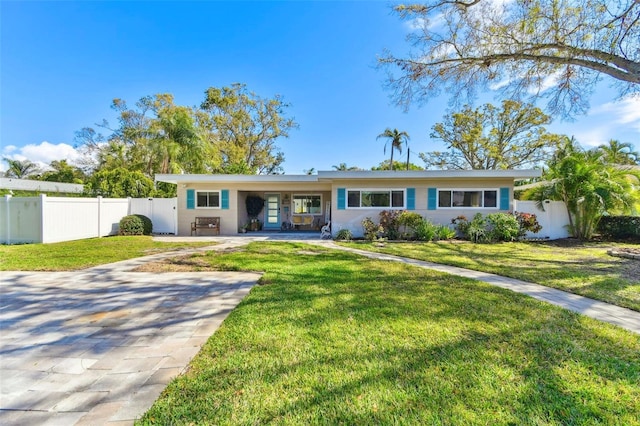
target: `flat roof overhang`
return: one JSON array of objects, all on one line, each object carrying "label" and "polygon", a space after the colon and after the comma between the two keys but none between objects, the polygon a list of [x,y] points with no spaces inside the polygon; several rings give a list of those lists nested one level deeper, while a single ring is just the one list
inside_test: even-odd
[{"label": "flat roof overhang", "polygon": [[541,170],[535,169],[526,169],[522,170],[436,170],[414,171],[319,171],[317,175],[249,175],[215,174],[159,174],[155,175],[155,181],[175,184],[184,183],[203,183],[218,182],[241,183],[303,183],[324,182],[338,180],[393,180],[426,179],[436,180],[449,179],[490,178],[511,178],[518,180],[541,177]]}]

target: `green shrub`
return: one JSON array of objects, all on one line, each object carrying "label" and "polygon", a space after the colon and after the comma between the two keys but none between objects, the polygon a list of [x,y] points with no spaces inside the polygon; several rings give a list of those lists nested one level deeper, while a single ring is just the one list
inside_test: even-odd
[{"label": "green shrub", "polygon": [[136,215],[129,215],[122,218],[119,223],[119,235],[144,235],[144,224],[141,218]]},{"label": "green shrub", "polygon": [[363,219],[361,223],[363,227],[364,231],[364,236],[366,240],[371,241],[376,240],[381,232],[383,231],[382,226],[374,223],[371,218],[367,217],[368,218]]},{"label": "green shrub", "polygon": [[346,229],[340,229],[336,235],[335,240],[340,240],[349,241],[353,239],[353,236],[350,230]]},{"label": "green shrub", "polygon": [[465,216],[459,216],[453,219],[452,222],[455,226],[456,231],[465,239],[469,240],[476,243],[487,242],[491,239],[488,230],[488,225],[485,219],[483,218],[481,213],[477,213],[470,222]]},{"label": "green shrub", "polygon": [[136,216],[142,220],[143,224],[143,235],[151,235],[153,229],[153,225],[151,219],[143,215],[142,215],[137,214],[133,216]]},{"label": "green shrub", "polygon": [[399,238],[400,234],[399,229],[400,225],[400,221],[399,219],[403,212],[404,211],[398,210],[384,210],[379,213],[380,219],[380,225],[382,229],[382,233],[390,240],[395,240]]},{"label": "green shrub", "polygon": [[427,220],[423,220],[415,228],[416,235],[416,239],[423,241],[432,241],[435,239],[437,232],[436,226]]},{"label": "green shrub", "polygon": [[487,230],[487,237],[489,241],[514,241],[518,239],[520,235],[520,224],[516,217],[513,215],[505,213],[493,213],[486,216]]},{"label": "green shrub", "polygon": [[398,224],[402,227],[404,227],[404,234],[409,238],[414,237],[417,231],[417,227],[425,220],[421,215],[415,212],[403,211],[398,218]]},{"label": "green shrub", "polygon": [[456,231],[444,225],[436,225],[436,238],[439,240],[450,240],[456,237]]},{"label": "green shrub", "polygon": [[520,229],[519,237],[521,238],[525,236],[527,232],[537,233],[542,230],[542,226],[538,223],[536,214],[519,212],[515,212],[515,217],[519,223]]},{"label": "green shrub", "polygon": [[598,232],[605,237],[612,239],[640,239],[640,216],[602,216],[598,225]]}]

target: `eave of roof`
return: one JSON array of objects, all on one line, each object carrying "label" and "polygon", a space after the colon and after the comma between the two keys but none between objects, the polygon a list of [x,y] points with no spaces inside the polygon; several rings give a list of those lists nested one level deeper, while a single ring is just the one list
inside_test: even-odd
[{"label": "eave of roof", "polygon": [[260,183],[279,182],[314,182],[338,180],[369,180],[374,179],[389,180],[426,179],[453,179],[476,178],[511,178],[515,180],[541,177],[541,170],[528,169],[526,170],[437,170],[415,171],[319,171],[317,175],[233,175],[225,174],[221,175],[195,174],[159,174],[154,177],[156,181],[176,184],[181,183],[218,182]]}]

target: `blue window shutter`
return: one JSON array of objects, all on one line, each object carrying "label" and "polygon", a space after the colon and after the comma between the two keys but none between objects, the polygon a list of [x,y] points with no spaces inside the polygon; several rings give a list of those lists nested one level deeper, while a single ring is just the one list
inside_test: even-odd
[{"label": "blue window shutter", "polygon": [[221,190],[221,208],[224,209],[229,209],[229,190]]},{"label": "blue window shutter", "polygon": [[500,188],[500,210],[509,210],[510,202],[510,192],[508,187],[502,187],[504,188]]},{"label": "blue window shutter", "polygon": [[437,188],[428,188],[427,195],[427,209],[430,210],[436,210],[437,202]]},{"label": "blue window shutter", "polygon": [[406,205],[408,210],[415,210],[415,188],[407,188],[406,191],[407,197],[407,201]]},{"label": "blue window shutter", "polygon": [[337,191],[337,209],[342,210],[346,209],[346,189],[344,188],[338,188]]},{"label": "blue window shutter", "polygon": [[193,189],[188,189],[186,192],[186,208],[189,209],[195,209],[195,190]]}]

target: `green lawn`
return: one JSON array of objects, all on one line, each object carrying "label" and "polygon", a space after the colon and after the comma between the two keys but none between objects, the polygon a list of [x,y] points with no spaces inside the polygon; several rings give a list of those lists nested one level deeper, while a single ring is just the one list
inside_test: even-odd
[{"label": "green lawn", "polygon": [[186,373],[173,381],[138,424],[299,424],[553,425],[640,424],[640,336],[635,334],[487,284],[396,263],[371,260],[348,253],[297,243],[254,243],[244,249],[195,257],[210,264],[213,269],[266,271],[262,281],[229,316],[194,359]]},{"label": "green lawn", "polygon": [[639,245],[621,244],[586,243],[565,247],[553,242],[536,243],[532,242],[485,244],[475,244],[468,242],[453,242],[407,243],[386,243],[382,247],[375,243],[355,242],[341,244],[355,248],[391,254],[497,274],[535,283],[555,288],[640,311],[640,261],[610,256],[606,251],[612,247],[640,247]]},{"label": "green lawn", "polygon": [[102,264],[110,263],[164,251],[180,250],[186,248],[209,246],[215,244],[210,242],[169,243],[153,241],[151,236],[115,236],[113,237],[89,239],[49,244],[0,245],[0,270],[41,271],[60,271],[81,269]]}]

